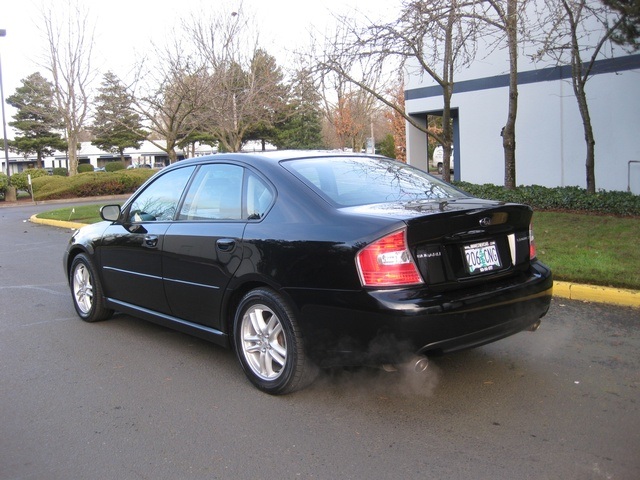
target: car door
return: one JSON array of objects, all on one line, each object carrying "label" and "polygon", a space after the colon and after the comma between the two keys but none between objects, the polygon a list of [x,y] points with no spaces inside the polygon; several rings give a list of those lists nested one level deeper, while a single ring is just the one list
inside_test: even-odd
[{"label": "car door", "polygon": [[174,219],[181,196],[195,167],[191,166],[161,174],[132,199],[121,215],[121,220],[108,227],[104,235],[100,249],[105,295],[113,300],[163,313],[170,313],[164,290],[162,278],[162,250],[166,233]]},{"label": "car door", "polygon": [[247,217],[243,212],[243,193],[244,167],[223,162],[201,165],[190,185],[177,220],[170,226],[165,235],[163,249],[163,271],[165,291],[172,314],[178,318],[222,330],[219,317],[222,300],[227,285],[240,264],[243,254],[242,239]]}]

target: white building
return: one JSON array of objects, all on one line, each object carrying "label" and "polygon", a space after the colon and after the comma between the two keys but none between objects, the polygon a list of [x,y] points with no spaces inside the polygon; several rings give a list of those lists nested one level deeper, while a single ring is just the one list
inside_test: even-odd
[{"label": "white building", "polygon": [[[582,122],[573,91],[569,66],[556,66],[552,61],[533,63],[520,51],[518,83],[518,112],[516,126],[516,181],[518,185],[569,186],[586,187],[586,147]],[[619,48],[607,47],[605,56],[597,60],[586,88],[595,138],[596,188],[606,190],[629,190],[640,195],[640,54],[629,54]],[[454,128],[454,179],[480,184],[489,183],[500,185],[504,184],[504,157],[501,132],[507,118],[509,76],[507,50],[503,49],[488,53],[480,48],[475,61],[467,68],[456,72],[454,91],[451,104]],[[424,124],[428,115],[441,115],[443,106],[441,89],[428,75],[408,77],[405,88],[406,112]],[[427,139],[424,133],[407,123],[407,150],[408,162],[426,170]],[[584,54],[583,61],[591,56]]]},{"label": "white building", "polygon": [[[124,158],[126,166],[133,165],[147,164],[154,168],[160,168],[169,164],[169,158],[166,152],[149,141],[144,141],[139,149],[126,148],[124,152]],[[101,168],[110,162],[121,161],[119,155],[104,151],[88,142],[81,142],[78,152],[78,164],[90,164],[96,168]],[[28,168],[37,168],[37,160],[35,155],[23,156],[10,152],[9,157],[10,173],[18,173]],[[52,156],[44,158],[42,168],[68,168],[68,157],[66,152],[57,152]],[[218,153],[217,148],[202,144],[195,148],[195,157]],[[243,147],[243,152],[253,152],[262,150],[262,144],[258,141],[249,141]],[[178,161],[188,156],[185,152],[179,149],[175,149]],[[7,173],[6,164],[3,156],[0,172]],[[265,148],[269,150],[276,149],[273,145],[266,143]],[[166,145],[165,141],[156,141],[161,145]]]}]

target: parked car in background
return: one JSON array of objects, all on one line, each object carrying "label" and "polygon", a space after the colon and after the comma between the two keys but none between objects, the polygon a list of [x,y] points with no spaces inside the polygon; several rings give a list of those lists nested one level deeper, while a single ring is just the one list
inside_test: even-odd
[{"label": "parked car in background", "polygon": [[[432,168],[436,168],[439,174],[443,174],[443,158],[444,150],[442,145],[440,145],[435,148],[432,156],[432,160],[431,164]],[[454,170],[454,157],[453,146],[451,150],[450,161],[450,169],[452,173]]]},{"label": "parked car in background", "polygon": [[150,164],[142,163],[135,163],[126,167],[129,169],[146,168],[150,169],[152,168]]},{"label": "parked car in background", "polygon": [[379,156],[343,153],[290,151],[255,154],[221,154],[178,162],[158,172],[124,204],[102,207],[103,222],[79,229],[72,235],[63,260],[77,315],[89,322],[107,319],[117,310],[233,348],[247,377],[257,388],[274,395],[300,389],[312,381],[318,368],[343,365],[424,364],[426,357],[485,344],[527,329],[535,329],[548,310],[552,292],[551,270],[537,259],[531,226],[532,211],[528,206],[477,199],[409,165]]}]

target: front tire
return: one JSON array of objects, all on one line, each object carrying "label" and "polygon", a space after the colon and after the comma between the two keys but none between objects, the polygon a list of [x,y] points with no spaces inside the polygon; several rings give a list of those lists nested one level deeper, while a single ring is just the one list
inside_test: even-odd
[{"label": "front tire", "polygon": [[90,322],[94,322],[104,320],[108,318],[113,314],[113,310],[106,308],[101,284],[93,264],[85,254],[78,254],[74,259],[71,265],[69,281],[72,297],[77,314],[85,321]]},{"label": "front tire", "polygon": [[290,393],[303,388],[312,382],[318,370],[306,356],[302,337],[293,311],[281,296],[271,289],[260,288],[251,291],[244,296],[238,307],[234,321],[234,340],[237,357],[246,375],[253,385],[265,392],[273,395]]}]

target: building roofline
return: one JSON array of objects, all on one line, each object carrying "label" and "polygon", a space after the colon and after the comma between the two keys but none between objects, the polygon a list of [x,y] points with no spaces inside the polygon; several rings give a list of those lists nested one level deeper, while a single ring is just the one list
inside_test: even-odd
[{"label": "building roofline", "polygon": [[[560,80],[571,79],[571,65],[563,65],[544,68],[543,69],[518,72],[518,85]],[[595,75],[640,69],[640,54],[635,54],[620,57],[597,60],[592,67],[591,75]],[[489,89],[507,87],[509,83],[509,74],[493,76],[462,81],[454,83],[454,94],[464,93]],[[405,101],[442,96],[442,87],[438,85],[405,90]]]}]

